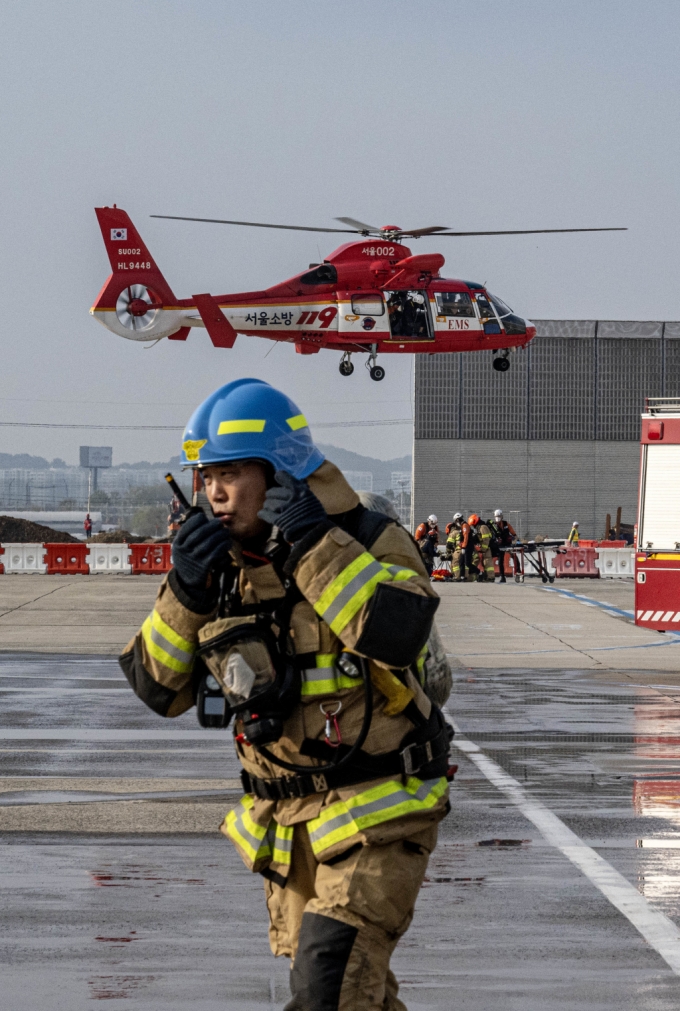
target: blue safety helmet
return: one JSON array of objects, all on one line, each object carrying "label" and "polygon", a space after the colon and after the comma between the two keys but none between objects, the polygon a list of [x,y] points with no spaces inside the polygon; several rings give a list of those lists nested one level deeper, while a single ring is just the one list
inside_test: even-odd
[{"label": "blue safety helmet", "polygon": [[192,415],[184,431],[180,461],[184,467],[199,468],[234,460],[253,459],[263,460],[299,479],[305,479],[322,464],[325,458],[313,442],[306,418],[287,396],[262,380],[245,378],[234,381],[218,389],[201,404]]}]

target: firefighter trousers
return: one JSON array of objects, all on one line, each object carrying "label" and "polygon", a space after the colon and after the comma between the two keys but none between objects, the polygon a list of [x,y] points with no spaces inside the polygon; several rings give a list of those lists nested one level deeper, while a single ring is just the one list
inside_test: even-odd
[{"label": "firefighter trousers", "polygon": [[295,825],[290,872],[285,887],[265,879],[265,890],[270,921],[269,937],[273,954],[291,957],[291,998],[284,1011],[407,1011],[398,997],[398,984],[389,966],[391,954],[410,924],[428,861],[437,839],[436,823],[385,845],[357,845],[327,863],[318,863],[313,855],[305,823]]},{"label": "firefighter trousers", "polygon": [[465,577],[465,557],[463,549],[455,549],[451,555],[451,570],[453,578],[457,580]]},{"label": "firefighter trousers", "polygon": [[484,549],[482,553],[482,557],[481,561],[486,579],[493,583],[495,576],[494,560],[490,549]]}]

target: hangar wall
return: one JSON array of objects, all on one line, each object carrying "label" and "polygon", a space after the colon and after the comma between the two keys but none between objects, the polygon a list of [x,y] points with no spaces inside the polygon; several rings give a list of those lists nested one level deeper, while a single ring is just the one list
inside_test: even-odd
[{"label": "hangar wall", "polygon": [[502,508],[506,517],[521,536],[566,537],[573,521],[578,519],[583,537],[603,536],[606,514],[611,513],[614,520],[617,507],[621,505],[624,522],[636,522],[639,446],[636,442],[514,441],[467,440],[415,440],[414,452],[415,523],[433,512],[439,517],[441,531],[455,510],[467,515],[474,511],[489,517],[495,508]]},{"label": "hangar wall", "polygon": [[603,536],[606,512],[614,515],[621,505],[623,522],[636,522],[640,417],[646,396],[680,396],[680,322],[632,321],[536,320],[537,336],[528,348],[511,355],[512,368],[504,375],[491,369],[491,352],[415,356],[414,522],[435,511],[444,526],[454,511],[487,513],[499,506],[523,536],[566,536],[573,520],[579,520],[583,537]]}]

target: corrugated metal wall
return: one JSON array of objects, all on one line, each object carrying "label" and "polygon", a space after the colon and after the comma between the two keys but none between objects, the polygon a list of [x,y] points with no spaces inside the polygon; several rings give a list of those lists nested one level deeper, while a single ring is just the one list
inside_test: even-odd
[{"label": "corrugated metal wall", "polygon": [[491,367],[492,352],[416,356],[416,439],[544,439],[625,441],[638,439],[640,414],[645,396],[678,395],[680,385],[680,323],[599,321],[537,321],[537,337],[527,349],[511,355],[512,367],[508,373],[498,374]]},{"label": "corrugated metal wall", "polygon": [[584,536],[601,536],[606,515],[622,505],[624,522],[635,522],[640,414],[647,396],[680,396],[680,322],[536,320],[537,336],[527,349],[511,355],[511,371],[500,375],[491,368],[492,353],[416,356],[416,413],[414,459],[414,501],[416,521],[433,511],[446,519],[456,509],[481,511],[500,507],[522,517],[523,533],[564,536],[574,518],[580,521]]}]

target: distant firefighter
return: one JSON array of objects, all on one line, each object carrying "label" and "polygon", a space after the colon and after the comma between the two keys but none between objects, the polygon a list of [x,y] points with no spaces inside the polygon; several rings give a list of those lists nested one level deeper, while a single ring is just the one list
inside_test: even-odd
[{"label": "distant firefighter", "polygon": [[466,571],[465,554],[471,534],[469,524],[465,521],[461,512],[456,512],[451,522],[446,527],[447,539],[446,546],[451,559],[451,570],[454,581],[466,581]]},{"label": "distant firefighter", "polygon": [[421,552],[428,575],[432,574],[439,538],[438,520],[436,514],[431,514],[426,521],[420,523],[415,532],[415,539]]},{"label": "distant firefighter", "polygon": [[501,583],[506,583],[505,568],[505,563],[506,553],[502,548],[511,546],[517,539],[517,534],[509,522],[504,520],[502,510],[496,509],[494,513],[494,519],[488,523],[493,535],[491,549],[494,556],[498,558],[498,565]]},{"label": "distant firefighter", "polygon": [[492,533],[488,525],[476,514],[472,514],[467,520],[474,533],[477,569],[479,581],[487,581],[494,582],[495,576],[493,557],[491,550]]}]

